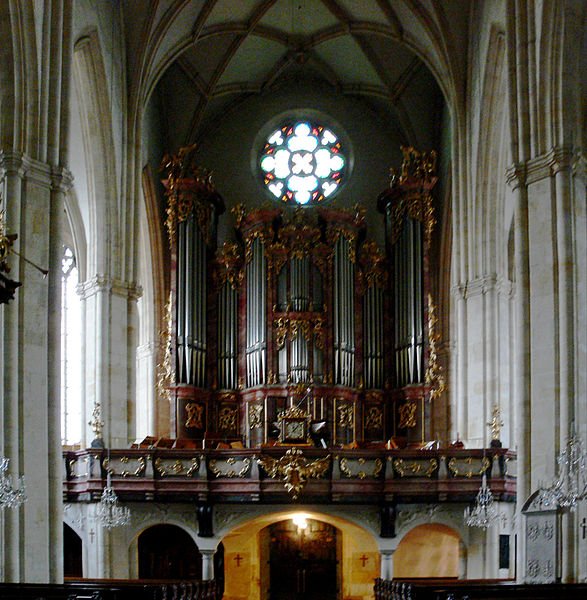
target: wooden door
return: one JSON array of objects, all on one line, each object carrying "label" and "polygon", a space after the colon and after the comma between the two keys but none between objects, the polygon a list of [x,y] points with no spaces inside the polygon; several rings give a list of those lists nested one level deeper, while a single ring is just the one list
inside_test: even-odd
[{"label": "wooden door", "polygon": [[300,529],[290,520],[280,522],[270,526],[270,600],[336,600],[337,596],[337,529],[324,522],[308,519],[306,529]]}]

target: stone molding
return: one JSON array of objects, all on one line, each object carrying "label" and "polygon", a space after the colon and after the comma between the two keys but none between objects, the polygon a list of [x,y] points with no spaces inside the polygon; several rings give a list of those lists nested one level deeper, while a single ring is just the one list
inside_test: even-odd
[{"label": "stone molding", "polygon": [[576,164],[581,162],[582,153],[568,147],[554,147],[543,154],[519,163],[515,163],[506,170],[506,182],[514,189],[521,186],[526,186],[553,176],[557,173],[565,170],[574,169]]},{"label": "stone molding", "polygon": [[486,276],[462,282],[451,287],[451,294],[455,300],[463,300],[485,294],[489,292],[496,291],[500,295],[508,297],[512,297],[514,293],[514,283],[507,278],[499,277],[495,274],[491,274]]},{"label": "stone molding", "polygon": [[52,190],[60,191],[64,193],[71,189],[73,182],[73,177],[70,171],[60,166],[54,166],[34,159],[21,153],[11,152],[0,150],[0,172],[4,175],[14,175],[22,179],[27,179],[37,184]]},{"label": "stone molding", "polygon": [[104,275],[99,274],[77,285],[77,292],[82,299],[87,299],[101,292],[107,292],[113,295],[135,301],[139,299],[142,295],[142,287],[134,282],[127,282],[113,278],[110,278]]},{"label": "stone molding", "polygon": [[137,360],[149,358],[156,356],[161,347],[161,343],[151,341],[141,345],[137,346],[136,353]]}]

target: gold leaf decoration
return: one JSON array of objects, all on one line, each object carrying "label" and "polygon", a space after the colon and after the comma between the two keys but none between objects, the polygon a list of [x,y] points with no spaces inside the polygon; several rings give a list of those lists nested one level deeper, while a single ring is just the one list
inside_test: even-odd
[{"label": "gold leaf decoration", "polygon": [[269,477],[273,479],[280,478],[284,483],[284,487],[294,500],[298,498],[310,478],[321,478],[327,471],[330,465],[330,455],[310,462],[304,457],[301,449],[297,448],[290,448],[279,460],[269,456],[263,456],[257,459],[258,464],[262,467]]}]

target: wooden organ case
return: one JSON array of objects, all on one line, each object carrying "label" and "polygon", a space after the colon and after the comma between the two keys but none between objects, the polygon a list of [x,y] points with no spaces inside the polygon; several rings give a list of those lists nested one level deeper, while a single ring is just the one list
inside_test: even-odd
[{"label": "wooden organ case", "polygon": [[292,209],[262,208],[247,211],[242,204],[234,208],[235,240],[216,247],[216,223],[225,208],[208,176],[193,163],[193,149],[189,148],[166,160],[167,222],[171,247],[171,282],[166,358],[161,368],[160,389],[172,403],[172,430],[178,439],[239,441],[251,447],[267,444],[310,444],[313,426],[320,425],[322,444],[347,447],[384,443],[391,438],[416,445],[429,438],[425,400],[440,393],[443,382],[436,360],[428,264],[433,222],[431,191],[436,181],[434,158],[405,148],[401,174],[377,200],[386,228],[386,248],[383,252],[368,237],[364,212],[358,205],[351,210],[322,207]]}]

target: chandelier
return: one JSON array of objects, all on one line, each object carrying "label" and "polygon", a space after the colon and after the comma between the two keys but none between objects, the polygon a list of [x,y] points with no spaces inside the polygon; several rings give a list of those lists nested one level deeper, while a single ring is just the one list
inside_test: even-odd
[{"label": "chandelier", "polygon": [[477,494],[474,506],[473,508],[467,507],[464,512],[464,520],[466,525],[470,527],[477,527],[485,530],[492,525],[499,515],[493,499],[493,495],[487,483],[486,474],[483,473],[481,486]]},{"label": "chandelier", "polygon": [[96,517],[101,526],[106,529],[110,529],[129,524],[131,518],[131,514],[129,508],[120,505],[116,494],[111,484],[111,475],[108,471],[107,478],[107,483],[104,489],[99,503],[97,508]]},{"label": "chandelier", "polygon": [[571,436],[568,440],[565,448],[561,450],[557,459],[558,469],[558,476],[549,487],[540,489],[540,501],[544,507],[569,509],[574,509],[578,501],[587,498],[587,459],[582,440],[575,432],[573,424]]},{"label": "chandelier", "polygon": [[24,477],[19,477],[17,487],[13,487],[13,478],[7,473],[10,459],[2,457],[0,457],[0,507],[16,508],[22,505],[27,500],[25,489]]}]

